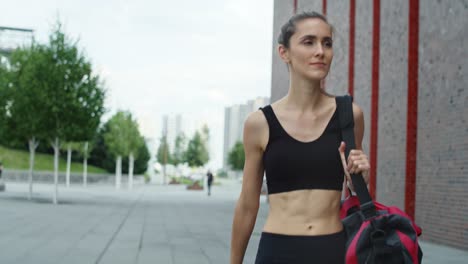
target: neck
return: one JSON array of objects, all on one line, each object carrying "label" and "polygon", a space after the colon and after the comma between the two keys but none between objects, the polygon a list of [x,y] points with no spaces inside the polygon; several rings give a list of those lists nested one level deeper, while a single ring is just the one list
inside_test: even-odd
[{"label": "neck", "polygon": [[301,112],[310,111],[316,112],[315,111],[322,107],[322,104],[326,96],[321,89],[321,80],[309,80],[302,78],[295,78],[291,75],[289,91],[285,99],[285,105],[292,108],[299,109]]}]

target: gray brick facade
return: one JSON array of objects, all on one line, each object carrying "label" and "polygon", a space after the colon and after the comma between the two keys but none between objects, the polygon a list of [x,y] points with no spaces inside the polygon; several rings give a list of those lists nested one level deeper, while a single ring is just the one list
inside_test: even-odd
[{"label": "gray brick facade", "polygon": [[424,238],[433,241],[468,249],[468,98],[468,54],[467,50],[468,42],[468,1],[443,1],[429,0],[421,3],[420,8],[420,24],[418,118],[418,140],[416,202],[416,218],[424,229]]}]

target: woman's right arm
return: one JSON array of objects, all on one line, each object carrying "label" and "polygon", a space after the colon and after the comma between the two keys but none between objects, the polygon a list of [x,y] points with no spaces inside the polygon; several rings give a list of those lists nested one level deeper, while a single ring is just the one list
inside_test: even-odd
[{"label": "woman's right arm", "polygon": [[261,111],[256,111],[248,116],[244,124],[243,142],[245,153],[245,160],[241,193],[236,205],[234,215],[231,238],[231,247],[230,264],[241,264],[243,260],[248,243],[255,224],[259,206],[259,202],[264,170],[262,160],[263,155],[262,138],[265,129],[266,119]]}]

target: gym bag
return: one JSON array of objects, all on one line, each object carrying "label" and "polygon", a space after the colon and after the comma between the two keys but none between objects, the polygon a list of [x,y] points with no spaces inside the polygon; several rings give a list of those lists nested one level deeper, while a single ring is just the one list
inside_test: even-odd
[{"label": "gym bag", "polygon": [[[357,197],[350,191],[350,195],[342,203],[340,214],[347,238],[346,245],[346,264],[369,264],[373,263],[380,264],[420,264],[422,259],[422,252],[418,243],[418,238],[421,234],[421,230],[407,214],[395,206],[386,206],[377,202],[372,200],[362,176],[359,172],[359,174],[351,174],[351,178]],[[355,148],[354,127],[354,121],[352,107],[352,97],[348,95],[336,97],[339,109],[339,117],[343,140],[346,144],[345,157],[348,157],[350,150]]]}]

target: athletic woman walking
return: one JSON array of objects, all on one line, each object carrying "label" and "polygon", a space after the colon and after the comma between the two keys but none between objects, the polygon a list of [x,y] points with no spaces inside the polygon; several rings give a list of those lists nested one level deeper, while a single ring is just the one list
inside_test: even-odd
[{"label": "athletic woman walking", "polygon": [[325,17],[315,12],[305,12],[293,16],[282,28],[278,41],[278,50],[280,58],[288,65],[290,84],[287,95],[279,100],[249,115],[245,122],[243,140],[245,151],[245,163],[242,190],[236,206],[232,230],[230,263],[241,264],[257,217],[263,174],[266,173],[269,199],[269,212],[261,236],[255,263],[260,264],[282,263],[293,264],[307,263],[342,264],[345,259],[345,235],[339,215],[342,189],[345,175],[350,182],[349,173],[362,172],[367,184],[368,180],[369,162],[361,147],[364,130],[364,121],[363,114],[359,106],[353,103],[356,149],[352,150],[347,162],[344,157],[345,144],[341,140],[341,131],[339,125],[336,98],[326,93],[321,87],[321,82],[328,75],[333,56],[333,43],[332,28]]}]

